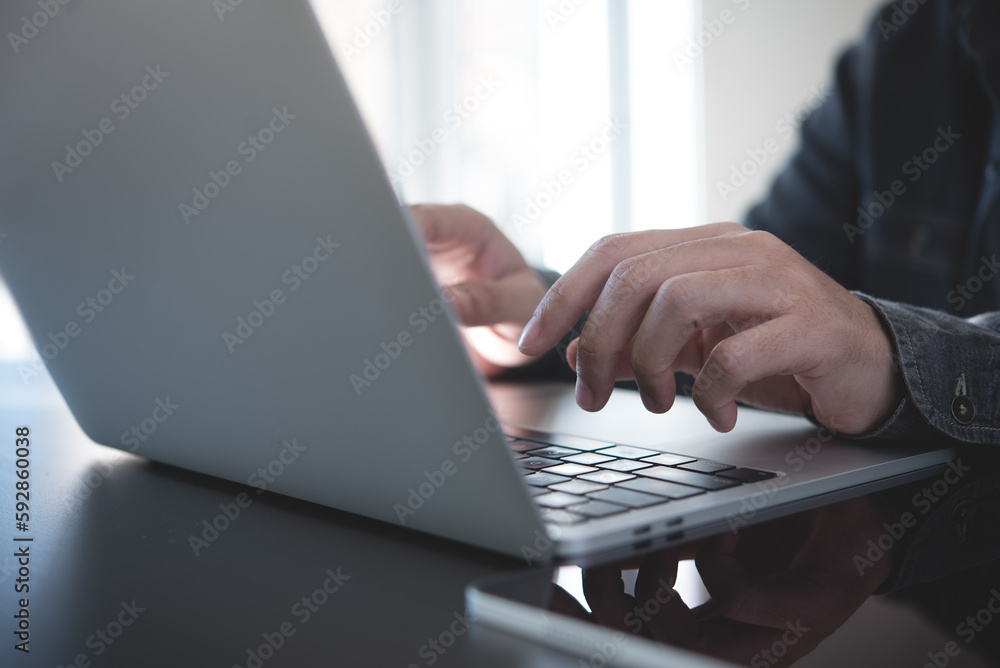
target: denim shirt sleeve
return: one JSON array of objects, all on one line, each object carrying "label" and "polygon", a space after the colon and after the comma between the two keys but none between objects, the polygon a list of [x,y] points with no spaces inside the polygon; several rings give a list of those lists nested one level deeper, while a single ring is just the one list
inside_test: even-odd
[{"label": "denim shirt sleeve", "polygon": [[1000,559],[1000,450],[990,447],[1000,442],[1000,410],[997,396],[1000,386],[997,363],[1000,356],[1000,313],[989,313],[969,319],[855,293],[877,311],[891,336],[906,389],[905,397],[884,424],[854,439],[902,443],[938,443],[960,445],[961,456],[938,476],[881,492],[875,497],[888,519],[885,541],[893,543],[894,567],[889,577],[875,593],[886,593]]},{"label": "denim shirt sleeve", "polygon": [[855,438],[895,441],[923,442],[944,436],[964,443],[994,445],[1000,442],[1000,311],[965,319],[930,309],[916,307],[855,293],[873,307],[886,324],[897,354],[898,368],[906,387],[906,396],[886,423],[875,430]]}]

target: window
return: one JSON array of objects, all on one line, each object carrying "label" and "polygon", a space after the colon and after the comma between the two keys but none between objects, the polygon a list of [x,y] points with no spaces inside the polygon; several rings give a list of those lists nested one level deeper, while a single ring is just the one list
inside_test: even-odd
[{"label": "window", "polygon": [[[465,202],[481,210],[497,221],[533,264],[565,271],[597,238],[615,231],[688,226],[702,222],[705,199],[701,164],[700,61],[684,64],[674,58],[692,34],[701,9],[692,0],[316,0],[314,5],[402,202]],[[35,354],[6,291],[0,282],[0,359],[27,359]]]},{"label": "window", "polygon": [[692,32],[698,10],[696,3],[653,0],[398,0],[360,0],[350,3],[316,0],[316,7],[402,202],[465,202],[492,216],[532,262],[565,271],[599,236],[616,231],[687,226],[702,222],[704,201],[699,128],[700,62],[675,62],[675,53]]}]

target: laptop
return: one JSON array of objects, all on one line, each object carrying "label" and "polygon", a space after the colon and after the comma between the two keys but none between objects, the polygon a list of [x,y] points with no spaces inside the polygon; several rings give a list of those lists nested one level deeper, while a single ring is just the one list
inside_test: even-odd
[{"label": "laptop", "polygon": [[743,409],[734,433],[715,434],[683,398],[665,417],[647,414],[634,392],[617,391],[609,407],[596,416],[577,409],[567,385],[486,386],[471,366],[444,292],[435,284],[418,234],[393,192],[308,1],[242,0],[223,12],[206,0],[89,0],[77,3],[7,2],[0,9],[0,23],[11,33],[0,60],[4,118],[0,179],[3,244],[0,267],[49,372],[85,433],[96,442],[156,460],[533,561],[556,559],[583,563],[645,551],[935,474],[956,454],[950,448],[872,447],[841,441],[803,419]]}]

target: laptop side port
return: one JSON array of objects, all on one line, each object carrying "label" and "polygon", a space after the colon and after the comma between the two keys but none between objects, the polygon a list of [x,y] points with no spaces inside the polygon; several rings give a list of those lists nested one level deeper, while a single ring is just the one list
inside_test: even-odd
[{"label": "laptop side port", "polygon": [[634,530],[633,535],[638,536],[642,535],[647,534],[651,531],[651,526],[647,525]]},{"label": "laptop side port", "polygon": [[671,542],[675,542],[683,539],[684,535],[684,531],[680,531],[668,534],[665,538],[666,542],[670,543]]}]

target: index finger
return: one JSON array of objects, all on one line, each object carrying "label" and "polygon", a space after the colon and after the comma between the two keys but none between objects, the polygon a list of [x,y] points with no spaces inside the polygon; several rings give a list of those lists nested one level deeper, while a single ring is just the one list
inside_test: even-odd
[{"label": "index finger", "polygon": [[625,259],[689,241],[748,231],[737,223],[718,223],[709,225],[675,230],[655,230],[607,236],[590,247],[584,254],[548,291],[525,328],[518,347],[527,355],[539,355],[555,346],[558,342],[596,302],[615,267]]},{"label": "index finger", "polygon": [[430,248],[460,243],[467,243],[483,240],[486,236],[486,232],[491,224],[488,218],[467,206],[461,205],[418,204],[408,207],[423,236],[425,242]]}]

